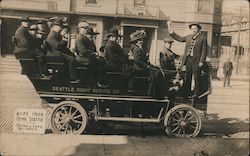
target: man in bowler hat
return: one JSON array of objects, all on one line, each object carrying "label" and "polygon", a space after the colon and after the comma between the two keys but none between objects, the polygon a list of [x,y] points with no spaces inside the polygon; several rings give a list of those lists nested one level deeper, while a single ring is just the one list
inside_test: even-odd
[{"label": "man in bowler hat", "polygon": [[81,80],[77,79],[76,63],[75,59],[74,54],[70,52],[70,51],[67,47],[67,41],[64,40],[60,34],[64,26],[63,24],[63,20],[59,18],[58,18],[56,19],[55,19],[51,28],[51,30],[47,38],[47,41],[50,47],[49,48],[48,56],[58,56],[63,58],[67,64],[68,66],[71,82],[72,83],[77,83]]},{"label": "man in bowler hat", "polygon": [[122,69],[122,65],[125,63],[128,63],[128,57],[123,53],[123,49],[121,47],[118,42],[119,38],[123,36],[118,33],[118,29],[114,28],[112,28],[107,35],[108,40],[105,46],[104,50],[106,54],[105,55],[106,60],[107,64],[107,66],[111,68],[112,69],[120,71]]},{"label": "man in bowler hat", "polygon": [[184,65],[186,66],[187,74],[186,73],[187,94],[191,94],[191,90],[192,74],[194,77],[195,85],[194,91],[194,95],[193,93],[192,98],[197,98],[199,89],[201,68],[205,62],[207,54],[207,41],[206,36],[201,33],[201,28],[200,24],[196,23],[190,24],[189,27],[191,29],[192,33],[186,36],[182,37],[175,33],[172,29],[171,25],[171,21],[167,21],[168,27],[168,29],[171,37],[172,37],[176,40],[182,42],[186,42],[185,47],[185,49],[182,58],[182,66]]},{"label": "man in bowler hat", "polygon": [[15,34],[15,48],[14,52],[16,57],[19,58],[23,57],[24,58],[30,58],[31,56],[31,51],[32,43],[31,45],[32,39],[32,37],[29,32],[30,20],[28,16],[23,16],[20,20],[21,25],[19,27],[16,31]]}]

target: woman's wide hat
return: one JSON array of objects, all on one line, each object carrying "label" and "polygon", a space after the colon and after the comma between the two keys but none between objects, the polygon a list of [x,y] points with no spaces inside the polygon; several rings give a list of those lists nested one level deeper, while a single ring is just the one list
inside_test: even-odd
[{"label": "woman's wide hat", "polygon": [[129,38],[130,36],[130,42],[134,42],[138,40],[142,39],[146,37],[146,33],[145,30],[137,30],[137,31],[131,34],[130,34]]}]

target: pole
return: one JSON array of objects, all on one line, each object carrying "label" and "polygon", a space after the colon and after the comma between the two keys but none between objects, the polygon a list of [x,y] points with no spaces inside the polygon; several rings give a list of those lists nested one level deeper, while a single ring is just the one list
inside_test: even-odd
[{"label": "pole", "polygon": [[240,41],[241,31],[241,27],[242,13],[242,7],[240,7],[240,21],[238,23],[238,33],[237,48],[236,63],[236,75],[238,75],[239,71],[239,63],[240,49]]}]

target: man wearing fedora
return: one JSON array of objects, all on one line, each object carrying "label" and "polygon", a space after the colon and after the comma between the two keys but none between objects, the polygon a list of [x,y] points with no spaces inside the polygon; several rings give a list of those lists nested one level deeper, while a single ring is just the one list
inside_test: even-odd
[{"label": "man wearing fedora", "polygon": [[46,38],[49,32],[50,31],[46,21],[46,19],[41,19],[36,22],[38,29],[39,30],[44,31],[43,37],[44,35]]},{"label": "man wearing fedora", "polygon": [[38,38],[37,33],[38,29],[37,25],[31,25],[29,29],[29,33],[31,34],[32,38],[31,45],[32,43],[32,50],[31,52],[34,59],[36,60],[38,68],[38,74],[39,74],[38,76],[45,78],[44,76],[48,75],[47,64],[46,66],[45,57],[46,51],[43,49],[42,48],[43,41],[40,41],[42,40]]},{"label": "man wearing fedora", "polygon": [[46,55],[47,53],[46,44],[45,43],[46,35],[45,37],[46,33],[45,30],[41,29],[39,29],[38,31],[37,29],[37,34],[36,35],[38,42],[39,47],[42,52]]},{"label": "man wearing fedora", "polygon": [[123,36],[118,33],[118,29],[114,28],[112,28],[107,35],[108,40],[105,46],[104,50],[106,54],[105,55],[106,61],[108,68],[113,69],[111,70],[116,70],[120,71],[122,69],[122,65],[128,63],[128,57],[123,53],[123,49],[121,47],[118,42],[119,38]]},{"label": "man wearing fedora", "polygon": [[191,29],[192,33],[186,36],[182,37],[175,33],[172,29],[171,25],[171,21],[167,21],[168,27],[168,29],[171,37],[172,37],[176,40],[182,42],[186,42],[185,49],[182,58],[182,66],[184,65],[186,66],[187,74],[186,73],[187,94],[190,94],[191,90],[192,75],[194,76],[194,80],[195,84],[194,93],[191,98],[197,98],[199,89],[200,81],[201,68],[204,64],[206,59],[207,53],[207,41],[206,36],[201,33],[201,28],[200,24],[196,23],[190,24],[189,27]]},{"label": "man wearing fedora", "polygon": [[160,65],[162,69],[167,70],[176,70],[175,61],[175,59],[179,58],[180,56],[176,54],[171,50],[172,44],[174,41],[173,39],[169,37],[170,38],[165,38],[164,41],[164,47],[162,51],[160,53]]},{"label": "man wearing fedora", "polygon": [[67,41],[63,40],[63,39],[60,33],[62,30],[64,26],[63,24],[63,20],[59,18],[58,18],[56,19],[55,19],[51,28],[51,30],[47,38],[47,41],[49,45],[49,49],[48,56],[54,57],[57,56],[62,57],[67,64],[68,66],[71,82],[72,83],[77,83],[81,80],[77,79],[76,62],[74,55],[70,51],[67,47]]},{"label": "man wearing fedora", "polygon": [[45,28],[46,21],[43,19],[38,20],[36,23],[39,31],[40,30],[44,30]]},{"label": "man wearing fedora", "polygon": [[20,20],[21,25],[19,27],[16,31],[15,34],[15,48],[14,52],[16,57],[18,58],[25,57],[30,58],[31,56],[31,52],[30,54],[32,44],[31,43],[32,41],[32,37],[29,32],[30,20],[28,16],[23,16]]}]

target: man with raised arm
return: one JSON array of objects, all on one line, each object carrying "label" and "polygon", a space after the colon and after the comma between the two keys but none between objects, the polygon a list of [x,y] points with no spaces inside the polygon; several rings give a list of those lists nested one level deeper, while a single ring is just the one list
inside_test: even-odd
[{"label": "man with raised arm", "polygon": [[201,33],[201,28],[200,24],[196,23],[190,24],[189,27],[192,33],[188,35],[182,37],[173,31],[171,24],[171,20],[167,22],[168,26],[168,30],[170,34],[171,37],[178,41],[182,42],[186,42],[184,52],[182,58],[182,66],[185,65],[187,70],[186,79],[187,83],[186,81],[187,87],[186,85],[187,91],[187,95],[191,93],[191,88],[192,76],[194,76],[195,85],[194,91],[194,95],[193,93],[192,98],[197,98],[199,89],[201,68],[205,62],[207,54],[207,41],[206,36]]}]

